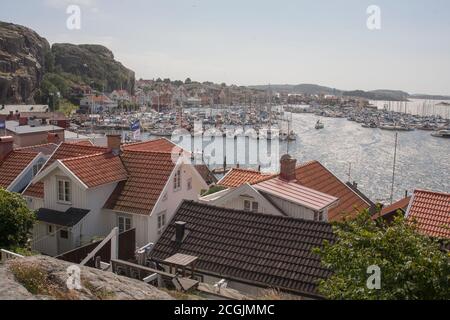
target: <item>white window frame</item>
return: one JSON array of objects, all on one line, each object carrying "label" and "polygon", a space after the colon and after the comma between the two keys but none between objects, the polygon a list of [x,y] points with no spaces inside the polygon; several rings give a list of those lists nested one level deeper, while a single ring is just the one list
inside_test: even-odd
[{"label": "white window frame", "polygon": [[193,179],[191,178],[190,177],[187,181],[187,190],[189,191],[193,189]]},{"label": "white window frame", "polygon": [[180,191],[182,188],[182,172],[180,167],[175,173],[174,180],[173,179],[174,187],[174,192]]},{"label": "white window frame", "polygon": [[[71,204],[72,202],[72,184],[70,180],[66,178],[57,178],[57,187],[56,185],[57,191],[57,199],[58,203],[67,204]],[[60,192],[60,183],[62,183],[62,195]],[[62,196],[63,199],[61,199],[61,194]]]},{"label": "white window frame", "polygon": [[157,215],[157,228],[158,234],[162,234],[166,226],[167,222],[167,213],[165,210]]},{"label": "white window frame", "polygon": [[[132,218],[129,216],[123,216],[121,215],[117,217],[117,226],[119,229],[119,233],[122,233],[128,231],[132,229]],[[122,224],[122,228],[121,226]]]}]

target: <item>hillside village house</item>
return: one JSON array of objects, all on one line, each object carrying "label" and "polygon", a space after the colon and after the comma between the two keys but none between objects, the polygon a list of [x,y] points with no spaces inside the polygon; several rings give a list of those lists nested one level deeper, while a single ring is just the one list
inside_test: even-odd
[{"label": "hillside village house", "polygon": [[113,109],[118,107],[118,102],[114,101],[107,96],[103,94],[92,94],[83,97],[80,101],[80,113],[96,113],[105,111],[109,111]]},{"label": "hillside village house", "polygon": [[96,147],[82,143],[69,144],[62,143],[47,162],[41,171],[32,181],[23,194],[27,200],[30,208],[37,211],[37,223],[33,231],[33,249],[44,254],[55,256],[90,242],[95,238],[107,235],[114,227],[118,227],[121,233],[135,227],[137,245],[140,247],[157,241],[183,199],[197,199],[201,190],[208,187],[196,169],[186,161],[181,150],[169,141],[165,139],[121,146],[120,136],[110,135],[108,139],[108,148]]},{"label": "hillside village house", "polygon": [[0,137],[0,187],[11,192],[22,192],[36,174],[37,174],[53,152],[56,149],[57,145],[53,143],[25,148],[14,149],[12,137],[8,136],[4,137]]},{"label": "hillside village house", "polygon": [[317,221],[339,221],[349,215],[354,215],[363,209],[368,209],[372,205],[346,184],[340,180],[318,162],[314,161],[300,166],[296,166],[296,160],[288,155],[281,157],[281,170],[279,175],[264,174],[256,171],[241,169],[233,169],[219,181],[218,185],[226,189],[200,198],[198,201],[211,205],[251,212],[265,213]]}]

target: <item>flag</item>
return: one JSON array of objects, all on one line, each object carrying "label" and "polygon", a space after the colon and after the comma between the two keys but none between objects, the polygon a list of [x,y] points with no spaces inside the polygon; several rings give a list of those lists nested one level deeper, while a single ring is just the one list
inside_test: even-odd
[{"label": "flag", "polygon": [[141,133],[140,126],[140,121],[138,120],[131,124],[130,129],[132,131],[133,135],[133,139],[135,140],[139,140],[140,138]]}]

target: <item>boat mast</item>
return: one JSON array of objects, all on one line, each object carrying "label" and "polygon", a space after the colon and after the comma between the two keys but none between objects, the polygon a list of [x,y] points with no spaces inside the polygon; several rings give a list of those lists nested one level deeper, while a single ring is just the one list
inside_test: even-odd
[{"label": "boat mast", "polygon": [[396,132],[395,135],[395,143],[394,156],[393,171],[391,189],[391,193],[390,197],[391,205],[393,204],[394,192],[395,177],[396,171],[396,163],[397,155],[398,137],[398,132]]}]

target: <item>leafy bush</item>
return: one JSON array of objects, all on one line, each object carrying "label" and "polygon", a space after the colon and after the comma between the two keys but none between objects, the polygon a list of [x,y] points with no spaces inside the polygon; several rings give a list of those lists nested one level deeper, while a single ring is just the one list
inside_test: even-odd
[{"label": "leafy bush", "polygon": [[[450,266],[449,255],[441,251],[442,243],[417,232],[413,224],[400,217],[396,218],[392,224],[388,225],[381,221],[373,221],[366,210],[352,221],[335,224],[334,229],[337,239],[335,243],[326,243],[322,249],[314,249],[315,253],[319,254],[325,267],[333,271],[333,275],[328,279],[321,282],[319,286],[320,292],[329,299],[375,300],[413,300],[450,299]],[[379,266],[381,273],[381,289],[369,289],[367,282],[371,275],[368,271],[369,266]]]},{"label": "leafy bush", "polygon": [[35,213],[29,210],[25,201],[19,194],[9,192],[0,188],[0,248],[10,249],[19,247],[24,248],[29,240],[30,231],[34,224],[35,220]]}]

